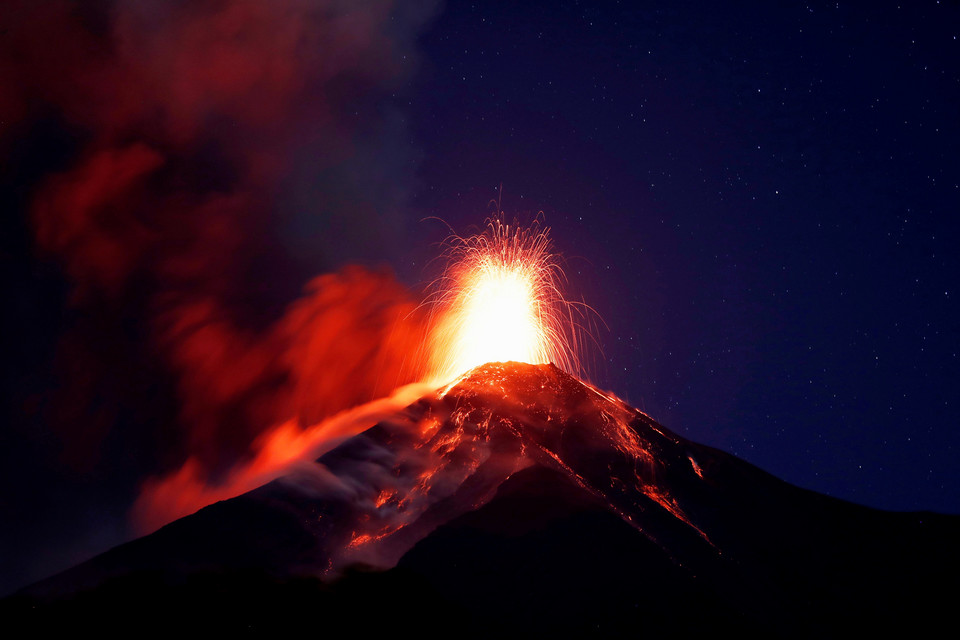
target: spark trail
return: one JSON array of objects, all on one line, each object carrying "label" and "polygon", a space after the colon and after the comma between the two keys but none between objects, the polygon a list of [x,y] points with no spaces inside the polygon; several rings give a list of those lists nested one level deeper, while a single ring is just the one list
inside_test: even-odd
[{"label": "spark trail", "polygon": [[439,309],[438,320],[432,333],[431,354],[432,380],[443,385],[484,363],[513,361],[531,364],[554,364],[572,374],[582,374],[579,356],[582,310],[565,299],[561,291],[565,276],[552,247],[548,228],[542,228],[537,221],[527,228],[506,224],[499,219],[490,219],[483,233],[468,237],[451,236],[447,272],[436,282],[433,300]]}]

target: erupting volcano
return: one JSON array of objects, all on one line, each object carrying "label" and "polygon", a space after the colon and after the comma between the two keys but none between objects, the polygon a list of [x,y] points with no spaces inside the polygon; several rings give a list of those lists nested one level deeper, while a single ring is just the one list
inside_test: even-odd
[{"label": "erupting volcano", "polygon": [[359,428],[337,430],[324,447],[302,446],[318,456],[285,465],[272,482],[206,508],[30,588],[7,604],[13,613],[35,624],[120,623],[128,616],[163,614],[165,622],[198,618],[219,628],[275,634],[279,626],[349,625],[471,636],[492,632],[684,634],[735,630],[760,635],[828,635],[931,624],[945,616],[960,563],[953,548],[960,526],[957,517],[876,511],[793,487],[726,453],[685,440],[623,401],[578,379],[575,312],[560,293],[561,276],[544,231],[515,229],[494,220],[483,235],[454,243],[452,265],[440,283],[430,361],[433,390]]}]

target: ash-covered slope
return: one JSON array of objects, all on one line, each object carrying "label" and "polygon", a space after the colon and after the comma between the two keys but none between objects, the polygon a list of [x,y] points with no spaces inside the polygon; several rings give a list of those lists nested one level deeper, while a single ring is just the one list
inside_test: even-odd
[{"label": "ash-covered slope", "polygon": [[836,635],[846,631],[922,627],[947,618],[956,589],[958,517],[879,512],[793,487],[727,454],[679,438],[642,413],[549,365],[487,364],[287,476],[238,498],[221,502],[32,587],[4,605],[34,623],[98,621],[100,612],[158,613],[217,621],[217,626],[274,632],[279,621],[293,626],[349,623],[359,616],[366,625],[407,626],[466,634],[508,630],[682,634],[727,628],[763,635]]}]

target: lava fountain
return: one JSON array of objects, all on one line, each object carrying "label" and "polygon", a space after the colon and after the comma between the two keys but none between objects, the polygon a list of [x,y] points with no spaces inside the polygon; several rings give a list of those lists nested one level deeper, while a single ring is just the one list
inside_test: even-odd
[{"label": "lava fountain", "polygon": [[565,276],[552,249],[548,228],[542,228],[537,221],[525,228],[507,224],[498,219],[491,219],[482,233],[469,237],[452,236],[447,254],[448,266],[443,276],[434,283],[435,293],[431,300],[437,306],[436,323],[431,336],[431,381],[444,384],[485,363],[514,361],[535,364],[552,363],[572,374],[582,375],[579,355],[582,309],[564,298],[561,291]]}]

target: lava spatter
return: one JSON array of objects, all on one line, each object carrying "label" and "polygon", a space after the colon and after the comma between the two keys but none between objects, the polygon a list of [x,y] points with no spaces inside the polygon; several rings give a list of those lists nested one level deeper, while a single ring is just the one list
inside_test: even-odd
[{"label": "lava spatter", "polygon": [[537,222],[526,228],[508,224],[493,218],[482,233],[467,237],[453,236],[449,241],[447,270],[433,285],[434,293],[430,301],[435,311],[435,323],[432,331],[430,360],[433,380],[443,385],[484,363],[513,361],[531,364],[552,363],[571,373],[582,376],[580,346],[587,306],[568,302],[562,291],[565,277],[549,236],[549,228],[541,228]]}]

